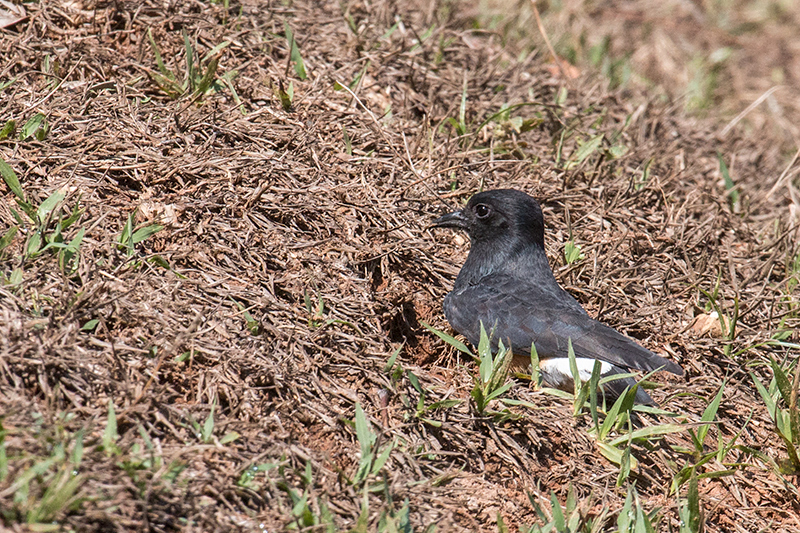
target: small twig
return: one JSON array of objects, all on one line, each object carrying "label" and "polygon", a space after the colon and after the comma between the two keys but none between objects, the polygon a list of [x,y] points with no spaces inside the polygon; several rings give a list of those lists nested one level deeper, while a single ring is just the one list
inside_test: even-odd
[{"label": "small twig", "polygon": [[800,147],[799,147],[793,158],[784,170],[779,178],[767,194],[765,198],[767,201],[772,196],[781,185],[789,173],[789,171],[794,165],[800,155]]},{"label": "small twig", "polygon": [[409,165],[414,175],[419,176],[419,174],[416,169],[413,163],[413,160],[411,156],[406,136],[405,137],[405,132],[401,132],[402,138],[403,138],[404,146]]},{"label": "small twig", "polygon": [[748,114],[776,91],[779,89],[785,87],[780,85],[773,87],[764,93],[733,119],[720,131],[720,136],[724,137]]},{"label": "small twig", "polygon": [[31,109],[36,108],[46,101],[57,92],[60,87],[64,83],[80,64],[83,59],[82,56],[72,67],[64,77],[60,79],[56,86],[46,95],[38,101],[26,107],[26,111]]}]

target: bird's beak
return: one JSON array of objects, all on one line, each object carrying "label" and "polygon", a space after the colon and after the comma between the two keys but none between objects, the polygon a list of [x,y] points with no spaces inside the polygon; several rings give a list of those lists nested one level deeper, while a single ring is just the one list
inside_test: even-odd
[{"label": "bird's beak", "polygon": [[438,227],[443,228],[447,227],[465,229],[467,228],[467,221],[462,211],[456,211],[445,215],[433,221],[433,227]]}]

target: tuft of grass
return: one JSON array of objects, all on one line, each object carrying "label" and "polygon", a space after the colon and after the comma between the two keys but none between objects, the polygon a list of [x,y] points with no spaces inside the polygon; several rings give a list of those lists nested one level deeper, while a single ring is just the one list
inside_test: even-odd
[{"label": "tuft of grass", "polygon": [[513,382],[508,380],[508,371],[513,358],[512,348],[506,348],[501,340],[498,341],[498,347],[495,354],[492,353],[490,337],[481,322],[481,331],[478,349],[479,368],[473,388],[470,394],[480,415],[484,414],[492,400],[499,398],[512,388]]},{"label": "tuft of grass", "polygon": [[657,507],[648,512],[644,509],[638,493],[634,485],[630,485],[624,503],[617,516],[615,529],[610,525],[609,507],[604,507],[596,517],[589,517],[589,510],[593,505],[593,498],[591,494],[584,501],[579,502],[571,485],[569,488],[565,505],[561,506],[554,492],[551,491],[549,512],[542,508],[535,500],[532,494],[528,493],[529,500],[535,511],[540,524],[519,528],[524,533],[598,533],[602,532],[615,533],[655,533],[658,527],[661,509]]},{"label": "tuft of grass", "polygon": [[[387,462],[394,447],[394,442],[381,446],[379,435],[375,433],[360,404],[356,402],[354,424],[361,452],[358,466],[356,472],[351,481],[354,486],[359,487],[364,486],[370,476],[377,475]],[[385,481],[371,485],[370,490],[382,491],[385,487]]]},{"label": "tuft of grass", "polygon": [[[800,367],[795,359],[785,370],[775,359],[770,358],[770,367],[774,375],[767,388],[752,372],[750,375],[763,401],[774,424],[774,430],[785,444],[788,458],[776,461],[780,472],[784,475],[800,475],[800,408],[798,404],[798,388],[800,384]],[[793,378],[789,378],[791,371],[795,372]]]},{"label": "tuft of grass", "polygon": [[117,248],[125,252],[128,257],[134,256],[135,250],[135,245],[144,241],[156,233],[164,229],[164,226],[157,224],[147,224],[137,228],[134,224],[136,209],[129,215],[117,240]]},{"label": "tuft of grass", "polygon": [[306,80],[308,76],[306,70],[304,61],[294,36],[294,33],[286,22],[284,23],[285,36],[290,49],[289,62],[294,64],[294,70],[299,79]]},{"label": "tuft of grass", "polygon": [[572,238],[565,245],[564,251],[565,259],[566,263],[569,265],[581,260],[585,259],[585,255],[582,251],[580,245],[576,244]]},{"label": "tuft of grass", "polygon": [[229,432],[217,440],[215,436],[215,413],[217,400],[215,398],[212,402],[209,413],[202,425],[189,415],[189,421],[193,428],[195,434],[199,440],[205,444],[214,443],[224,445],[234,441],[241,436],[235,431]]},{"label": "tuft of grass", "polygon": [[489,404],[494,400],[498,400],[502,403],[510,405],[523,405],[533,407],[524,402],[501,397],[512,388],[514,383],[508,380],[509,368],[513,358],[513,353],[510,347],[506,348],[500,339],[495,353],[492,352],[491,336],[487,333],[482,322],[479,344],[476,356],[461,342],[451,336],[432,327],[426,323],[420,322],[425,328],[458,350],[474,358],[478,363],[478,372],[474,379],[473,389],[470,394],[477,412],[482,415],[487,414],[494,416],[506,417],[513,416],[506,409],[501,412],[488,411]]},{"label": "tuft of grass", "polygon": [[[528,533],[543,533],[549,531],[555,531],[559,533],[574,533],[593,532],[591,525],[584,516],[586,511],[585,507],[592,499],[591,494],[583,503],[584,510],[578,506],[578,500],[572,486],[570,484],[564,508],[559,502],[555,492],[551,491],[550,496],[550,512],[545,511],[538,503],[529,491],[528,496],[529,500],[535,511],[538,518],[543,524],[530,526],[527,530]],[[594,521],[602,525],[603,519]]]},{"label": "tuft of grass", "polygon": [[595,507],[593,494],[580,501],[570,484],[564,507],[560,504],[555,493],[551,490],[549,510],[543,509],[529,491],[528,498],[535,511],[539,524],[519,528],[522,533],[598,533],[602,532],[617,533],[645,533],[654,532],[658,524],[660,508],[656,508],[648,513],[644,510],[637,491],[633,485],[629,487],[625,501],[617,516],[616,528],[611,527],[611,516],[609,507],[603,507],[598,514],[592,516],[590,510]]},{"label": "tuft of grass", "polygon": [[616,484],[621,487],[627,480],[631,472],[638,469],[639,462],[632,454],[633,443],[649,446],[667,434],[682,432],[686,430],[685,424],[661,424],[634,429],[633,424],[633,411],[646,412],[658,415],[672,415],[666,411],[636,404],[635,399],[637,390],[654,372],[649,373],[633,386],[628,388],[621,394],[610,408],[606,409],[605,398],[600,402],[603,386],[615,380],[630,378],[637,376],[629,372],[600,378],[601,363],[596,362],[589,380],[583,381],[580,375],[574,350],[570,339],[568,343],[568,356],[574,387],[573,393],[545,387],[541,391],[573,402],[573,413],[575,417],[584,416],[587,410],[592,419],[592,424],[588,430],[589,435],[595,440],[599,454],[620,468]]},{"label": "tuft of grass", "polygon": [[[417,376],[408,369],[406,372],[409,382],[419,395],[414,414],[414,417],[431,426],[436,427],[441,427],[442,423],[431,418],[431,413],[439,409],[448,409],[459,405],[462,401],[455,399],[446,399],[428,404],[426,404],[426,398],[427,394],[425,390],[421,385]],[[401,401],[405,403],[409,402],[405,396],[401,396]]]},{"label": "tuft of grass", "polygon": [[[11,213],[17,224],[9,228],[0,239],[0,253],[10,246],[21,228],[28,236],[21,259],[26,260],[35,258],[49,250],[56,251],[60,268],[66,275],[72,275],[77,271],[79,251],[86,228],[80,228],[68,242],[64,235],[80,218],[84,212],[80,207],[80,197],[71,209],[66,209],[66,217],[63,203],[67,195],[60,190],[54,192],[37,206],[29,202],[12,167],[0,158],[0,175],[13,194],[20,211],[10,208]],[[21,279],[21,270],[17,277]],[[12,279],[6,281],[13,283]]]},{"label": "tuft of grass", "polygon": [[[81,491],[87,479],[86,475],[80,473],[84,450],[84,429],[71,434],[57,423],[55,428],[43,432],[40,436],[49,454],[43,457],[34,456],[27,453],[16,453],[8,448],[6,438],[12,431],[4,428],[0,417],[0,484],[8,479],[9,485],[0,492],[0,498],[11,497],[11,505],[0,509],[0,519],[6,525],[25,523],[29,531],[54,531],[60,528],[60,522],[66,514],[79,508],[84,500]],[[72,451],[67,453],[71,445]]]},{"label": "tuft of grass", "polygon": [[658,527],[660,507],[655,508],[648,513],[643,508],[637,491],[633,485],[628,490],[627,495],[622,508],[617,518],[617,533],[654,533]]},{"label": "tuft of grass", "polygon": [[[19,140],[22,141],[26,141],[32,138],[42,142],[46,137],[50,128],[46,116],[42,113],[36,113],[24,124],[20,131]],[[11,121],[11,122],[12,129],[16,124]],[[8,128],[8,122],[6,126]]]},{"label": "tuft of grass", "polygon": [[231,299],[237,307],[245,320],[246,328],[252,335],[256,335],[260,333],[261,327],[258,321],[252,316],[247,308],[241,303],[231,298]]},{"label": "tuft of grass", "polygon": [[601,133],[588,138],[582,141],[578,140],[578,148],[571,156],[564,166],[565,170],[573,169],[579,166],[590,156],[599,150],[602,145],[605,135]]},{"label": "tuft of grass", "polygon": [[204,56],[200,58],[196,45],[185,30],[182,31],[185,53],[185,67],[184,72],[169,69],[164,63],[159,47],[154,38],[150,29],[148,29],[147,35],[154,57],[158,71],[147,70],[148,75],[155,84],[171,99],[178,99],[188,95],[195,99],[199,98],[210,92],[221,92],[223,85],[217,77],[218,65],[224,49],[231,45],[230,41],[225,41],[215,46]]},{"label": "tuft of grass", "polygon": [[698,489],[698,478],[696,470],[692,469],[692,474],[689,480],[689,485],[685,503],[680,507],[679,512],[680,522],[679,533],[702,533],[703,529],[703,519],[701,510],[699,490]]},{"label": "tuft of grass", "polygon": [[441,427],[443,423],[432,418],[434,412],[440,409],[450,409],[460,404],[462,400],[452,399],[444,399],[431,403],[427,402],[429,391],[422,386],[417,375],[410,370],[404,370],[401,365],[397,362],[397,358],[404,345],[401,345],[392,353],[384,367],[384,371],[389,374],[393,387],[405,375],[410,385],[418,393],[418,398],[414,406],[406,393],[401,393],[400,398],[401,402],[406,409],[413,414],[406,417],[406,422],[412,417],[432,427]]},{"label": "tuft of grass", "polygon": [[[276,496],[283,495],[283,497],[271,498],[271,504],[277,508],[281,515],[289,517],[289,522],[284,528],[288,530],[311,530],[332,533],[337,531],[333,516],[325,498],[316,494],[313,467],[310,461],[306,461],[304,468],[291,468],[283,456],[279,461],[258,464],[249,466],[242,471],[237,482],[238,487],[256,493],[263,492],[265,484],[269,486],[266,490]],[[264,483],[260,480],[264,475]]]},{"label": "tuft of grass", "polygon": [[[695,485],[697,479],[726,477],[733,474],[737,465],[725,465],[724,461],[730,451],[737,448],[736,441],[749,422],[750,418],[746,421],[735,437],[729,443],[724,442],[721,435],[719,435],[716,449],[707,450],[705,441],[711,425],[715,424],[717,413],[721,403],[725,386],[724,381],[714,398],[709,402],[700,419],[700,425],[697,429],[687,428],[692,441],[693,448],[688,449],[680,447],[673,447],[677,451],[689,454],[693,461],[685,465],[674,477],[669,491],[676,494],[687,481],[691,483],[694,478]],[[717,468],[708,472],[703,472],[704,466],[714,460],[723,468]],[[690,485],[689,494],[694,489]]]}]

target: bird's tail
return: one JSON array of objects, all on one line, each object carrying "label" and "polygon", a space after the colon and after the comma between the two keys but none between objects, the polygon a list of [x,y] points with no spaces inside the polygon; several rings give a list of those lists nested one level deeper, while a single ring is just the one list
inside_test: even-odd
[{"label": "bird's tail", "polygon": [[[620,377],[607,382],[601,386],[601,394],[605,395],[605,403],[609,408],[627,390],[637,385],[637,381],[624,369],[608,363],[602,363],[601,378],[605,378],[616,375],[620,375]],[[564,358],[541,360],[539,365],[544,383],[548,386],[570,392],[574,390],[572,377],[568,359]],[[585,360],[580,358],[576,361],[582,381],[586,381],[590,379],[593,360]],[[514,359],[512,363],[512,369],[527,371],[530,367],[530,360],[529,356],[514,354]],[[639,384],[635,396],[635,404],[658,406]]]},{"label": "bird's tail", "polygon": [[[622,377],[608,382],[603,385],[603,391],[606,396],[606,402],[609,407],[623,394],[628,390],[637,385],[636,380],[630,376]],[[635,395],[635,403],[645,405],[656,407],[657,405],[654,400],[650,397],[641,385],[638,385]],[[612,365],[611,370],[603,375],[604,378],[618,374],[630,374],[626,370]]]}]

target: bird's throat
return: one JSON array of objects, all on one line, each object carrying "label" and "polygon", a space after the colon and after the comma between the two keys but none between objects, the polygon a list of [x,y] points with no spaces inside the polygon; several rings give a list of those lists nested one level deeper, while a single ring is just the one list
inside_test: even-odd
[{"label": "bird's throat", "polygon": [[552,273],[544,250],[537,245],[531,246],[526,244],[522,246],[499,240],[490,242],[484,241],[474,243],[470,252],[455,282],[455,289],[465,286],[477,284],[484,277],[495,274],[507,274],[520,276],[524,279],[529,274],[537,273],[535,277],[552,277]]}]

